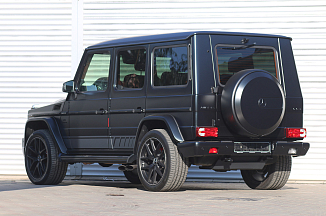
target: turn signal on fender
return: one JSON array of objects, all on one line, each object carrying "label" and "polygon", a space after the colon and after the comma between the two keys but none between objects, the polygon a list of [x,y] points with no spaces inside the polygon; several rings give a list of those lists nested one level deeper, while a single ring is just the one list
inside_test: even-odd
[{"label": "turn signal on fender", "polygon": [[286,128],[286,138],[305,138],[307,134],[307,132],[305,128]]},{"label": "turn signal on fender", "polygon": [[218,128],[216,127],[197,127],[196,130],[196,136],[199,137],[218,137]]}]

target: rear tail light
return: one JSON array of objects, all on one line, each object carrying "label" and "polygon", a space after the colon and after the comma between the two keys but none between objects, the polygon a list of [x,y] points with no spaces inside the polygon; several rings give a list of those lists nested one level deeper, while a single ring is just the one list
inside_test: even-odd
[{"label": "rear tail light", "polygon": [[305,138],[307,134],[307,132],[305,128],[286,128],[286,138]]},{"label": "rear tail light", "polygon": [[199,137],[218,137],[218,128],[216,127],[197,127],[196,130],[196,136]]}]

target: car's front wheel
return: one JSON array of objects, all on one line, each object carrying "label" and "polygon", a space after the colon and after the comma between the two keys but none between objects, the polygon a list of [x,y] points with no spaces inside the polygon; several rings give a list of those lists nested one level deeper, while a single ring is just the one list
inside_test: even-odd
[{"label": "car's front wheel", "polygon": [[289,177],[291,170],[292,160],[291,156],[279,156],[274,159],[276,159],[275,163],[268,165],[267,165],[261,170],[241,170],[241,172],[243,179],[248,186],[253,189],[274,190],[282,188],[286,183]]},{"label": "car's front wheel", "polygon": [[148,132],[143,138],[139,147],[138,152],[137,162],[138,168],[138,175],[141,182],[145,189],[152,191],[175,191],[179,189],[185,181],[188,171],[188,167],[183,159],[179,153],[176,145],[172,141],[170,137],[167,132],[163,129],[156,129]]},{"label": "car's front wheel", "polygon": [[48,130],[37,130],[30,136],[25,147],[25,166],[27,174],[32,183],[37,184],[45,184],[52,185],[59,184],[64,178],[66,174],[67,168],[67,163],[60,161],[58,157],[59,153],[59,150]]}]

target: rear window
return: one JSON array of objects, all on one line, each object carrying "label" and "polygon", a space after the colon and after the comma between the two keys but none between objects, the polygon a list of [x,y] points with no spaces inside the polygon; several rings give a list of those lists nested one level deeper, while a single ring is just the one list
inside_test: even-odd
[{"label": "rear window", "polygon": [[264,70],[268,72],[277,78],[277,73],[276,64],[275,53],[274,49],[270,48],[265,48],[267,47],[261,48],[257,47],[243,48],[240,46],[217,46],[216,50],[218,69],[219,79],[221,84],[225,85],[229,78],[236,73],[245,69],[259,69]]},{"label": "rear window", "polygon": [[145,71],[146,59],[146,49],[145,49],[139,48],[141,49],[131,49],[123,50],[119,51],[118,56],[117,72],[116,81],[116,85],[118,89],[125,89],[142,88],[144,84]]},{"label": "rear window", "polygon": [[154,61],[153,80],[154,86],[169,86],[182,85],[186,85],[188,81],[188,55],[187,46],[178,46],[176,47],[172,47],[156,48],[154,51]]}]

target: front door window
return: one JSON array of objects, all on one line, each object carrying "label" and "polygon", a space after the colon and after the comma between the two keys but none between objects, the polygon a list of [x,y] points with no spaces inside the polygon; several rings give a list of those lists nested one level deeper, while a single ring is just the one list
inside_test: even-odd
[{"label": "front door window", "polygon": [[110,65],[110,57],[111,59],[110,53],[103,53],[99,54],[93,54],[88,57],[81,79],[80,86],[80,91],[104,91],[107,89],[108,85],[108,81]]}]

